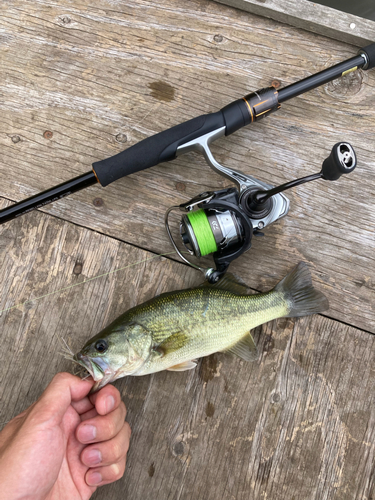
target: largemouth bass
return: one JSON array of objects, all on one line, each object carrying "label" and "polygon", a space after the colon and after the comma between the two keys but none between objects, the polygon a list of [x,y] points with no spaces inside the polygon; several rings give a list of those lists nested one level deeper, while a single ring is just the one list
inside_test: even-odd
[{"label": "largemouth bass", "polygon": [[313,287],[310,273],[306,264],[301,262],[272,290],[266,293],[249,295],[249,289],[232,275],[227,274],[215,285],[205,284],[195,288],[165,293],[127,311],[85,344],[81,351],[74,355],[73,360],[83,366],[92,376],[95,382],[92,392],[121,377],[129,375],[140,376],[164,370],[181,371],[195,368],[197,359],[218,352],[231,352],[248,361],[256,358],[256,348],[250,330],[263,323],[282,317],[299,317],[324,311],[329,307],[327,297]]}]

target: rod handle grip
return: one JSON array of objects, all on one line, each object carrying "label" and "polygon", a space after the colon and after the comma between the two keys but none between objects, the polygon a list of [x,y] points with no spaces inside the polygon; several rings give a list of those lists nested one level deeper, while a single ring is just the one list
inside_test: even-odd
[{"label": "rod handle grip", "polygon": [[139,142],[125,150],[109,158],[93,163],[92,168],[98,180],[102,186],[106,186],[111,183],[123,177],[131,174],[151,167],[163,162],[167,162],[176,158],[176,151],[179,146],[209,132],[221,127],[225,126],[224,116],[222,112],[218,112],[199,116],[149,137]]},{"label": "rod handle grip", "polygon": [[373,68],[375,65],[375,43],[372,43],[363,48],[359,50],[358,54],[365,54],[367,59],[367,63],[362,67],[362,69],[367,70]]}]

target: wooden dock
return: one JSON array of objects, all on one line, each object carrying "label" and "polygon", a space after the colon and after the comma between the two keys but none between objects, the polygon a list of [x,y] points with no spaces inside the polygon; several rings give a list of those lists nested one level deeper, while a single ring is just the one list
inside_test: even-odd
[{"label": "wooden dock", "polygon": [[[285,103],[277,113],[214,144],[212,148],[218,162],[274,185],[317,172],[337,141],[351,142],[360,162],[354,173],[334,183],[317,181],[289,191],[290,215],[266,229],[264,238],[254,238],[252,248],[231,267],[255,292],[271,289],[299,260],[309,263],[315,285],[328,296],[331,307],[327,313],[297,320],[283,319],[261,326],[254,332],[261,353],[259,361],[249,364],[224,353],[202,359],[195,371],[179,373],[163,372],[148,376],[122,379],[115,383],[123,395],[133,433],[126,472],[122,480],[98,490],[94,500],[369,500],[375,498],[375,207],[375,71],[358,71]],[[91,163],[114,154],[151,135],[196,116],[216,110],[254,90],[272,85],[285,86],[356,54],[359,48],[208,0],[148,0],[36,1],[4,0],[0,8],[0,208],[91,170]],[[163,219],[166,208],[184,202],[205,190],[228,187],[230,182],[214,173],[197,153],[190,153],[173,161],[125,178],[105,188],[92,187],[0,226],[0,325],[1,339],[0,422],[5,423],[35,401],[57,371],[72,371],[72,365],[60,355],[59,335],[77,352],[86,340],[127,309],[162,292],[199,284],[203,276],[177,260],[165,231]]]}]

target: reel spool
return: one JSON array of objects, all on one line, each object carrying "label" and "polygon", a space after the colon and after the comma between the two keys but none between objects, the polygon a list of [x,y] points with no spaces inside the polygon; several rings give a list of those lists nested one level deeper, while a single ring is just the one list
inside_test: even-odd
[{"label": "reel spool", "polygon": [[[202,193],[187,203],[172,207],[166,212],[165,221],[167,232],[178,255],[188,264],[202,271],[207,279],[212,283],[216,282],[226,271],[230,263],[244,252],[250,248],[253,232],[253,226],[250,219],[243,210],[240,204],[238,191],[234,187],[218,191]],[[212,254],[217,269],[203,268],[187,260],[182,254],[173,240],[169,226],[168,218],[171,211],[176,209],[187,212],[180,220],[180,233],[183,245],[191,256],[200,257]]]},{"label": "reel spool", "polygon": [[215,210],[208,210],[200,209],[183,216],[180,225],[180,233],[185,247],[191,255],[199,257],[211,254],[242,242],[243,230],[240,221],[236,217],[234,213],[228,210],[222,212]]},{"label": "reel spool", "polygon": [[[260,230],[287,214],[289,207],[289,200],[281,193],[287,189],[320,178],[333,181],[338,179],[343,174],[351,173],[355,168],[357,163],[356,155],[351,145],[347,143],[341,142],[334,145],[330,155],[323,161],[321,172],[289,182],[277,187],[272,187],[249,176],[222,167],[215,162],[214,169],[233,180],[239,187],[203,193],[184,204],[172,207],[166,212],[165,219],[166,229],[174,248],[182,260],[197,269],[201,270],[210,283],[216,283],[227,270],[231,262],[237,258],[251,247],[251,240],[253,235],[264,235]],[[212,254],[216,268],[204,268],[186,259],[179,250],[172,236],[169,225],[169,213],[174,210],[179,210],[185,212],[180,221],[180,234],[183,245],[189,254],[198,258]],[[211,159],[206,155],[209,165],[213,166]]]}]

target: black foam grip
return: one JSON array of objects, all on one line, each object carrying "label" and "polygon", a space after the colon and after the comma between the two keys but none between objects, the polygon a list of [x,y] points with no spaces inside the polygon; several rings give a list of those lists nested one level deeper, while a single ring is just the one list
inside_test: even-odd
[{"label": "black foam grip", "polygon": [[224,118],[222,112],[218,112],[200,116],[149,137],[143,140],[120,153],[101,161],[95,162],[92,166],[98,180],[102,186],[106,186],[111,183],[125,176],[156,165],[162,162],[173,160],[176,156],[177,149],[180,145],[221,127],[225,126]]},{"label": "black foam grip", "polygon": [[233,133],[239,129],[251,123],[251,116],[247,108],[246,101],[243,99],[239,99],[222,108],[226,126],[226,130],[225,135],[227,136]]},{"label": "black foam grip", "polygon": [[373,43],[365,47],[360,50],[360,53],[364,53],[367,55],[368,61],[368,66],[365,67],[366,70],[373,68],[375,65],[375,43]]}]

